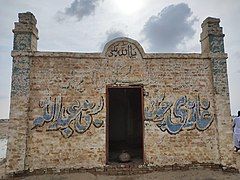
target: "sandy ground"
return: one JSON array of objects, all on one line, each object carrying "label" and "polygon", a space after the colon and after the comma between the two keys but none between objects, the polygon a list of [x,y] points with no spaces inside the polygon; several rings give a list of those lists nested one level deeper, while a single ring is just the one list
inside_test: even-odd
[{"label": "sandy ground", "polygon": [[63,174],[57,175],[59,174],[54,174],[38,175],[26,177],[11,178],[11,179],[20,180],[159,180],[211,180],[240,180],[240,174],[236,173],[232,173],[220,171],[204,170],[189,170],[185,171],[173,171],[157,172],[146,174],[139,175],[123,176],[113,176],[99,175],[95,175],[88,173],[79,173]]}]

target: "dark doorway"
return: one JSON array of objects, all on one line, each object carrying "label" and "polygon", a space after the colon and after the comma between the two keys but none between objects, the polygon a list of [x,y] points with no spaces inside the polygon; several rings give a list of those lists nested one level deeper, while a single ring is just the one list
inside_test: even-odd
[{"label": "dark doorway", "polygon": [[107,87],[108,101],[108,113],[107,144],[108,142],[107,149],[108,155],[107,159],[109,163],[115,162],[115,163],[119,162],[119,155],[124,151],[128,152],[132,158],[130,162],[137,163],[141,163],[143,160],[143,135],[142,106],[142,87]]}]

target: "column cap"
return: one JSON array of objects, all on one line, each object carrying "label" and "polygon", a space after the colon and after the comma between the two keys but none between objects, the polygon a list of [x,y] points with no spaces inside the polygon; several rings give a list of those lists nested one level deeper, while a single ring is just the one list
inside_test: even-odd
[{"label": "column cap", "polygon": [[225,35],[223,33],[222,27],[220,27],[219,22],[220,24],[220,20],[219,18],[207,17],[203,22],[201,25],[202,30],[200,41],[201,42],[210,35],[212,35],[224,37]]},{"label": "column cap", "polygon": [[218,24],[219,26],[220,20],[221,19],[212,17],[207,17],[203,22],[201,25],[202,29],[205,25],[212,24]]},{"label": "column cap", "polygon": [[29,33],[29,32],[33,33],[36,37],[38,40],[38,29],[36,27],[37,21],[34,15],[30,12],[25,12],[27,13],[19,13],[18,15],[19,21],[14,23],[15,26],[13,30],[12,29],[13,33]]}]

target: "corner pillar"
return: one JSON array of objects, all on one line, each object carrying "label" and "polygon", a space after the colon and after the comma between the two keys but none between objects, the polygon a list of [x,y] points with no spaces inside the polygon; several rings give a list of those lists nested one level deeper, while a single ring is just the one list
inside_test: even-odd
[{"label": "corner pillar", "polygon": [[[12,75],[11,98],[10,107],[9,130],[7,153],[6,174],[18,173],[26,170],[26,155],[27,147],[28,125],[29,118],[28,115],[29,106],[30,86],[30,78],[31,58],[26,56],[13,56]],[[13,48],[13,52],[30,51],[30,52],[38,50],[37,49],[38,31],[36,27],[37,22],[33,14],[29,12],[24,13],[18,13],[19,21],[15,23],[15,28],[13,29],[14,37]]]},{"label": "corner pillar", "polygon": [[233,154],[232,133],[232,125],[230,108],[229,91],[228,85],[227,66],[226,62],[227,56],[224,52],[224,35],[222,31],[222,27],[219,27],[220,19],[216,18],[208,17],[203,22],[201,26],[202,27],[201,40],[200,39],[201,44],[202,54],[207,54],[211,61],[212,69],[212,75],[213,85],[215,100],[215,118],[217,126],[219,144],[219,148],[220,162],[223,166],[229,167],[234,166]]}]

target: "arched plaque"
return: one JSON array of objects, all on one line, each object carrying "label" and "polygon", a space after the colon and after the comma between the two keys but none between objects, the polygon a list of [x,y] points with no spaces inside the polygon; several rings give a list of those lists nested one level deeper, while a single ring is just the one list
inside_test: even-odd
[{"label": "arched plaque", "polygon": [[144,53],[144,51],[140,44],[136,41],[132,39],[124,37],[122,38],[117,38],[112,40],[106,44],[103,51],[103,55],[104,55],[109,58],[120,58],[118,57],[127,58],[131,58],[129,59],[136,58],[142,58]]}]

